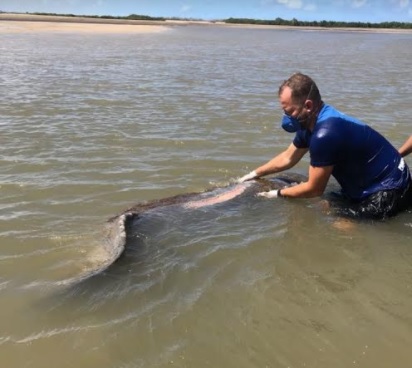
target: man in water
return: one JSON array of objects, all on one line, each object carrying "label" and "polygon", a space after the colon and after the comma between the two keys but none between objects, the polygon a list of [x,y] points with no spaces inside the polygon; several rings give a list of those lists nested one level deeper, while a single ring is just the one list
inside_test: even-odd
[{"label": "man in water", "polygon": [[399,153],[381,134],[362,122],[344,114],[322,101],[317,85],[309,76],[299,73],[295,73],[280,85],[278,96],[283,111],[282,126],[287,132],[295,134],[292,144],[288,148],[265,164],[239,179],[240,182],[283,171],[291,168],[297,164],[309,150],[310,162],[308,180],[295,186],[259,193],[260,196],[270,198],[284,197],[289,198],[308,198],[322,195],[332,174],[341,186],[341,193],[350,209],[347,214],[357,217],[381,219],[394,215],[412,205],[412,183],[409,169]]},{"label": "man in water", "polygon": [[412,153],[412,137],[411,135],[399,149],[399,152],[402,157],[404,157],[411,153]]}]

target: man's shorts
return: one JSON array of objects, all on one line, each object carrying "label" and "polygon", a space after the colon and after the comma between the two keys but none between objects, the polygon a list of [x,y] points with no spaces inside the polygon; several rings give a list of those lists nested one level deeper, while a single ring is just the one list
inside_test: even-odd
[{"label": "man's shorts", "polygon": [[332,200],[332,205],[337,215],[341,215],[345,217],[368,219],[385,219],[393,216],[412,207],[412,184],[411,180],[405,189],[399,189],[380,191],[371,195],[359,202],[349,202],[341,198],[337,200]]}]

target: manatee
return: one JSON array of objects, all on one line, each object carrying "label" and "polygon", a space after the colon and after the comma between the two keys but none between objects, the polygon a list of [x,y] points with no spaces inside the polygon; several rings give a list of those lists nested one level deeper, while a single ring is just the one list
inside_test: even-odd
[{"label": "manatee", "polygon": [[157,214],[161,213],[166,220],[171,216],[179,216],[179,214],[186,214],[191,211],[208,211],[209,208],[221,205],[229,206],[233,203],[235,199],[246,198],[249,200],[258,200],[256,194],[259,192],[282,188],[293,185],[307,180],[307,177],[294,173],[288,173],[265,179],[261,178],[241,183],[231,184],[225,187],[217,187],[201,192],[182,194],[170,197],[139,203],[123,211],[119,214],[110,218],[106,223],[103,244],[107,256],[103,262],[97,267],[92,270],[88,270],[82,275],[67,281],[69,283],[78,282],[99,274],[107,269],[112,265],[123,255],[125,250],[131,242],[131,234],[139,234],[139,226],[142,221],[148,221]]}]

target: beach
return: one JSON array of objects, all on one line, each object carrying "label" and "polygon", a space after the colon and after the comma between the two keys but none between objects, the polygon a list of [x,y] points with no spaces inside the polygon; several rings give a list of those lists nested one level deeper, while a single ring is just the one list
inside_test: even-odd
[{"label": "beach", "polygon": [[54,16],[50,16],[23,14],[16,14],[4,13],[0,15],[0,33],[14,33],[37,32],[74,32],[97,33],[136,33],[159,32],[167,30],[168,26],[165,22],[151,21],[137,21],[129,20],[107,19],[80,17]]},{"label": "beach", "polygon": [[57,32],[75,32],[98,33],[136,33],[159,32],[178,26],[220,26],[238,28],[256,28],[286,30],[325,31],[340,31],[384,33],[412,33],[412,29],[380,28],[326,27],[287,26],[269,25],[245,24],[237,24],[227,23],[220,21],[194,20],[168,20],[162,21],[140,20],[116,19],[97,18],[77,16],[41,15],[14,13],[0,13],[0,33],[46,32],[50,31]]}]

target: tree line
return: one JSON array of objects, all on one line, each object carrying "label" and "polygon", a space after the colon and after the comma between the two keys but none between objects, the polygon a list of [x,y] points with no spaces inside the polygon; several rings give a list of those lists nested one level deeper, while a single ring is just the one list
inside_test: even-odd
[{"label": "tree line", "polygon": [[162,21],[166,21],[167,19],[168,18],[160,17],[153,17],[144,15],[132,14],[131,14],[127,16],[118,16],[104,15],[100,16],[94,15],[84,15],[66,14],[48,13],[40,12],[37,12],[33,13],[25,13],[28,14],[44,16],[50,16],[71,17],[94,18],[104,19],[108,19],[131,20],[139,20]]},{"label": "tree line", "polygon": [[379,23],[363,22],[355,22],[333,21],[328,21],[324,20],[320,21],[300,21],[295,18],[291,20],[286,20],[281,18],[277,18],[273,20],[265,20],[242,18],[229,18],[224,21],[225,23],[240,24],[248,24],[269,25],[292,26],[316,27],[335,28],[387,28],[408,29],[412,29],[412,23],[408,22],[383,22]]}]

